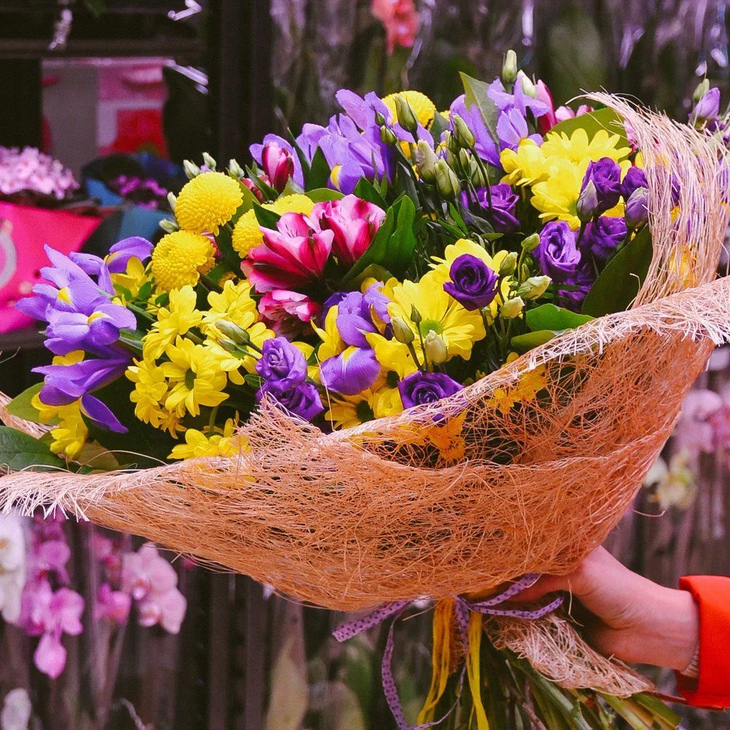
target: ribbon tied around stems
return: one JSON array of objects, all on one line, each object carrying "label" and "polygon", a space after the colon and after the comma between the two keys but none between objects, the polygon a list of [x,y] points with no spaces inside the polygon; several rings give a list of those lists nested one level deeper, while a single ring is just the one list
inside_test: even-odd
[{"label": "ribbon tied around stems", "polygon": [[437,602],[434,619],[433,675],[430,689],[416,726],[408,726],[397,691],[392,669],[395,624],[412,601],[404,600],[384,604],[361,618],[348,621],[335,628],[333,635],[338,642],[344,642],[392,618],[381,665],[383,691],[399,730],[422,730],[439,724],[451,714],[456,704],[440,720],[432,720],[434,710],[445,690],[449,676],[451,621],[455,619],[465,658],[459,681],[459,695],[466,676],[473,698],[478,730],[489,730],[489,725],[481,699],[479,656],[480,652],[483,616],[500,616],[531,620],[537,620],[559,608],[563,602],[563,596],[559,596],[542,605],[519,608],[504,608],[504,603],[537,582],[539,575],[529,574],[517,580],[504,590],[484,600],[472,601],[463,596]]}]

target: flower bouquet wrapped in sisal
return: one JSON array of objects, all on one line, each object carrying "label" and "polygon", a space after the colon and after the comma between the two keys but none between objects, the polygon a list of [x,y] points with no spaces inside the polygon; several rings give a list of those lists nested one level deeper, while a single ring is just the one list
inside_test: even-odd
[{"label": "flower bouquet wrapped in sisal", "polygon": [[[600,712],[621,712],[622,699],[650,689],[650,684],[625,666],[602,658],[584,643],[557,602],[520,611],[503,606],[505,584],[524,585],[532,574],[568,572],[603,541],[625,512],[673,428],[684,396],[714,347],[730,339],[730,282],[715,277],[729,215],[725,151],[707,134],[604,94],[590,97],[600,109],[558,124],[545,86],[507,72],[491,86],[466,78],[466,95],[441,114],[417,91],[381,99],[339,92],[344,111],[325,128],[308,125],[294,143],[272,136],[251,150],[258,164],[245,170],[232,161],[227,173],[187,166],[191,180],[176,201],[177,223],[155,248],[140,239],[122,241],[106,260],[50,254],[49,282],[25,308],[44,321],[55,364],[42,370],[46,382],[4,407],[0,457],[11,469],[0,481],[0,504],[26,512],[54,507],[264,581],[292,598],[339,611],[378,610],[345,636],[402,610],[417,597],[437,600],[433,651],[447,651],[451,623],[459,629],[466,669],[452,662],[443,683],[437,676],[419,721],[432,722],[466,672],[480,729],[484,727],[478,661],[482,621],[491,641],[484,644],[537,694],[566,696],[586,727],[594,727],[587,689],[612,697]],[[642,694],[631,707],[672,727],[671,714]],[[400,728],[406,725],[387,680],[386,689]],[[536,710],[547,727],[554,726],[540,701]]]}]

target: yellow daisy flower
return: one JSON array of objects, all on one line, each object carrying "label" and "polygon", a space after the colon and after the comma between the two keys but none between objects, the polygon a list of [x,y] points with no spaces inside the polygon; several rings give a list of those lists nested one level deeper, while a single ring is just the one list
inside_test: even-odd
[{"label": "yellow daisy flower", "polygon": [[120,296],[123,306],[128,292],[133,300],[138,296],[141,288],[145,284],[150,280],[146,267],[137,257],[130,257],[125,272],[111,274],[111,279],[116,292]]},{"label": "yellow daisy flower", "polygon": [[168,306],[159,308],[157,312],[157,320],[143,339],[144,357],[154,360],[160,357],[168,346],[180,335],[185,335],[191,328],[200,325],[204,315],[196,309],[197,297],[195,290],[189,285],[170,292]]},{"label": "yellow daisy flower", "polygon": [[160,366],[153,360],[148,357],[141,360],[135,360],[133,365],[126,370],[126,377],[135,384],[135,388],[130,395],[130,399],[135,405],[135,416],[140,420],[151,425],[156,428],[167,431],[174,436],[180,428],[180,418],[164,408],[163,404],[169,392],[169,384]]},{"label": "yellow daisy flower", "polygon": [[546,179],[548,172],[546,168],[546,158],[542,148],[533,140],[528,138],[522,140],[516,150],[508,148],[502,151],[500,158],[500,162],[506,174],[501,180],[512,185],[529,186]]},{"label": "yellow daisy flower", "polygon": [[168,234],[161,239],[152,251],[151,271],[157,285],[162,291],[170,291],[184,287],[197,285],[201,273],[206,273],[212,269],[215,263],[214,256],[214,248],[210,240],[205,236],[183,230]]},{"label": "yellow daisy flower", "polygon": [[546,159],[565,159],[577,163],[587,163],[587,161],[597,161],[607,156],[615,161],[620,162],[627,158],[631,152],[630,147],[617,147],[620,143],[620,138],[618,134],[610,134],[605,130],[600,130],[589,140],[587,132],[580,127],[569,136],[564,132],[548,132],[541,148]]},{"label": "yellow daisy flower", "polygon": [[199,234],[207,232],[217,235],[220,227],[231,219],[243,201],[243,194],[239,182],[222,173],[210,171],[196,176],[183,187],[178,196],[175,208],[175,215],[182,230]]},{"label": "yellow daisy flower", "polygon": [[64,456],[71,460],[78,458],[86,443],[89,435],[89,431],[82,417],[80,402],[76,402],[59,408],[57,413],[59,420],[58,426],[52,429],[50,433],[52,440],[50,448],[53,453]]},{"label": "yellow daisy flower", "polygon": [[225,423],[223,429],[216,428],[213,435],[207,436],[201,431],[194,429],[188,429],[185,433],[185,443],[176,445],[168,457],[172,459],[188,459],[202,457],[226,457],[235,455],[242,448],[248,448],[245,439],[235,437],[236,424],[233,419],[228,419]]}]

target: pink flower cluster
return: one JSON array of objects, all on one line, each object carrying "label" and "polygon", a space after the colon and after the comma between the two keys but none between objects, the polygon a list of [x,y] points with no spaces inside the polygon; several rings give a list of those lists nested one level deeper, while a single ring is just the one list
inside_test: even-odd
[{"label": "pink flower cluster", "polygon": [[697,389],[689,392],[683,406],[682,412],[675,431],[675,443],[678,451],[685,450],[695,456],[701,453],[713,453],[721,449],[725,450],[730,449],[730,390],[726,389],[720,394],[707,389]]},{"label": "pink flower cluster", "polygon": [[23,149],[0,147],[0,195],[11,195],[23,192],[33,192],[54,197],[60,201],[79,188],[72,172],[60,162],[34,148],[27,147]]},{"label": "pink flower cluster", "polygon": [[262,228],[264,243],[252,250],[242,264],[243,269],[256,291],[264,295],[259,303],[259,310],[268,323],[278,334],[291,336],[304,322],[308,322],[321,311],[322,293],[326,293],[325,268],[330,262],[346,272],[366,251],[385,218],[385,213],[381,208],[354,195],[348,195],[340,199],[317,203],[310,214],[286,213],[278,220],[276,230]]},{"label": "pink flower cluster", "polygon": [[386,38],[387,50],[389,54],[393,53],[396,46],[412,48],[420,25],[417,11],[413,0],[372,0],[371,11],[376,18],[381,21],[386,31]]}]

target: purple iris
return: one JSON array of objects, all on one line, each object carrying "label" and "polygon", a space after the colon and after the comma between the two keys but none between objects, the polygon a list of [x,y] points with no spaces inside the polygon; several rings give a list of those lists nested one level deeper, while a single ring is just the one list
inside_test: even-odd
[{"label": "purple iris", "polygon": [[576,234],[565,221],[552,221],[547,223],[540,233],[540,242],[532,254],[543,273],[549,276],[556,282],[566,282],[577,270],[581,262],[581,255],[576,245]]},{"label": "purple iris", "polygon": [[596,279],[596,274],[594,269],[589,262],[585,262],[561,283],[571,288],[560,288],[557,292],[559,305],[573,311],[579,312],[586,297]]},{"label": "purple iris", "polygon": [[369,346],[366,337],[367,333],[373,333],[378,331],[373,321],[373,312],[383,323],[387,324],[391,321],[387,310],[388,298],[376,289],[377,284],[373,284],[364,295],[359,292],[351,292],[342,297],[338,303],[338,315],[336,319],[337,328],[344,342],[348,345],[364,348]]},{"label": "purple iris", "polygon": [[475,137],[475,149],[480,158],[488,162],[495,167],[500,167],[500,152],[485,123],[479,108],[475,105],[467,107],[464,94],[454,100],[450,108],[451,115],[457,114],[462,117]]},{"label": "purple iris", "polygon": [[621,169],[618,163],[607,156],[596,161],[590,162],[584,178],[582,187],[584,191],[586,187],[591,181],[595,189],[595,204],[592,211],[592,215],[600,215],[618,204],[621,193]]},{"label": "purple iris", "polygon": [[39,394],[41,401],[50,406],[58,406],[67,405],[80,399],[81,411],[99,427],[121,433],[127,431],[108,407],[91,393],[107,385],[122,376],[130,363],[130,359],[123,350],[115,350],[110,348],[100,354],[107,355],[103,358],[85,360],[71,365],[53,365],[36,368],[33,371],[44,375],[44,384]]},{"label": "purple iris", "polygon": [[[500,183],[490,187],[488,192],[486,187],[480,188],[476,191],[477,200],[481,208],[488,213],[489,218],[496,232],[508,234],[516,231],[519,227],[519,221],[515,214],[517,204],[519,197],[508,183]],[[462,192],[462,203],[465,208],[469,206],[469,193]]]},{"label": "purple iris", "polygon": [[278,394],[284,393],[304,383],[307,377],[307,363],[301,351],[282,336],[264,341],[262,348],[262,354],[255,367],[258,374],[264,379],[266,390]]},{"label": "purple iris", "polygon": [[481,259],[471,254],[463,254],[455,259],[450,268],[450,275],[451,281],[444,283],[443,288],[449,294],[467,310],[475,310],[488,306],[493,300],[497,293],[498,274]]},{"label": "purple iris", "polygon": [[309,383],[301,383],[287,390],[281,391],[272,389],[265,384],[257,393],[257,399],[260,400],[265,396],[270,394],[274,400],[288,411],[308,421],[312,421],[325,410],[316,386]]},{"label": "purple iris", "polygon": [[380,374],[381,368],[372,349],[356,348],[351,347],[341,354],[327,359],[322,362],[320,368],[321,382],[327,389],[347,395],[355,395],[371,387]]},{"label": "purple iris", "polygon": [[529,110],[536,119],[550,112],[550,106],[545,102],[525,92],[523,82],[526,78],[524,72],[519,73],[514,86],[514,94],[509,94],[505,89],[501,79],[497,79],[490,84],[486,95],[493,101],[500,111],[504,112],[515,108],[524,118]]},{"label": "purple iris", "polygon": [[633,165],[627,172],[621,184],[620,192],[625,201],[627,201],[633,192],[637,189],[642,187],[647,188],[648,186],[646,176],[644,170]]},{"label": "purple iris", "polygon": [[409,408],[415,406],[431,404],[454,394],[464,387],[444,373],[438,372],[426,373],[419,371],[408,376],[399,382],[398,386],[404,408]]},{"label": "purple iris", "polygon": [[75,350],[94,352],[99,348],[111,345],[118,340],[122,329],[134,330],[136,326],[136,318],[131,311],[122,306],[106,301],[97,304],[92,314],[51,310],[47,314],[48,326],[46,330],[45,346],[53,353],[59,355],[66,355]]},{"label": "purple iris", "polygon": [[606,261],[616,248],[627,236],[627,226],[624,218],[601,216],[587,224],[579,246],[583,253],[589,252],[597,261]]}]

